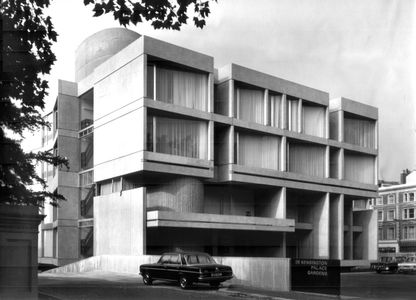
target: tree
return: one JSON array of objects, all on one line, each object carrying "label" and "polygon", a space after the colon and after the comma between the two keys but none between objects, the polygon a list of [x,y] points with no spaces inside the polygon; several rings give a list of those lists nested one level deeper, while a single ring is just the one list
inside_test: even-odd
[{"label": "tree", "polygon": [[[44,206],[45,197],[49,199],[52,205],[57,205],[58,201],[64,199],[61,195],[46,191],[46,181],[36,174],[35,166],[37,162],[44,162],[57,166],[65,165],[69,167],[66,159],[47,152],[28,153],[24,152],[17,137],[24,138],[25,132],[38,130],[43,126],[52,126],[41,117],[45,104],[44,100],[48,93],[48,81],[43,77],[49,73],[56,58],[51,49],[52,44],[57,41],[58,34],[55,32],[51,18],[45,14],[44,10],[50,5],[51,0],[0,0],[0,30],[1,34],[0,45],[1,52],[0,61],[0,204]],[[143,0],[139,1],[129,0],[84,0],[85,6],[93,6],[94,17],[109,13],[113,13],[114,18],[123,26],[149,21],[155,29],[167,29],[180,30],[182,24],[187,24],[189,9],[193,7],[193,22],[196,27],[203,28],[210,12],[209,5],[212,0]],[[34,191],[30,186],[39,182],[44,188],[40,191]]]}]

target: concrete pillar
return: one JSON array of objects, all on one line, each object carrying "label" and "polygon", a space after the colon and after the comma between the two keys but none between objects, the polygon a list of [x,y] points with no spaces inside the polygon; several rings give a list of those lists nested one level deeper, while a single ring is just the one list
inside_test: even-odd
[{"label": "concrete pillar", "polygon": [[213,121],[209,121],[208,126],[208,139],[207,143],[208,147],[208,152],[207,154],[208,160],[214,161],[214,123]]},{"label": "concrete pillar", "polygon": [[284,219],[286,219],[286,200],[287,188],[283,186],[277,194],[277,199],[276,213],[275,218]]},{"label": "concrete pillar", "polygon": [[312,209],[313,217],[313,258],[320,259],[320,258],[325,259],[329,258],[329,197],[329,193],[325,193],[321,199],[317,200]]},{"label": "concrete pillar", "polygon": [[207,105],[207,111],[211,113],[214,112],[214,75],[213,73],[209,73],[208,78],[208,86]]},{"label": "concrete pillar", "polygon": [[344,259],[349,260],[353,259],[353,216],[352,205],[352,201],[345,201],[345,197],[344,199],[344,223],[346,227],[347,225],[347,231],[344,231]]},{"label": "concrete pillar", "polygon": [[331,195],[330,200],[330,259],[343,259],[344,255],[344,195],[342,194],[338,195]]},{"label": "concrete pillar", "polygon": [[342,147],[339,151],[338,162],[338,179],[343,180],[344,178],[344,150]]},{"label": "concrete pillar", "polygon": [[338,112],[337,110],[338,127],[338,141],[343,142],[344,140],[344,112],[341,110],[339,110]]},{"label": "concrete pillar", "polygon": [[298,118],[297,127],[297,132],[302,132],[303,120],[303,110],[302,108],[303,104],[303,100],[301,99],[299,99],[298,112],[297,111]]},{"label": "concrete pillar", "polygon": [[359,256],[361,259],[370,260],[377,260],[377,235],[378,231],[377,220],[377,214],[375,210],[365,210],[363,211],[358,211],[354,212],[354,219],[357,226],[362,226],[362,232],[359,238],[356,245],[354,245],[355,250],[361,252]]},{"label": "concrete pillar", "polygon": [[287,129],[287,117],[288,119],[287,112],[287,101],[286,94],[282,94],[281,109],[281,116],[280,120],[281,120],[280,128],[285,129]]},{"label": "concrete pillar", "polygon": [[330,176],[330,147],[328,146],[326,146],[325,151],[325,165],[324,174],[325,178],[329,178]]},{"label": "concrete pillar", "polygon": [[327,139],[331,138],[330,137],[330,131],[329,126],[330,128],[329,123],[330,125],[329,116],[330,114],[329,109],[330,108],[326,107],[325,114],[325,130],[324,137]]},{"label": "concrete pillar", "polygon": [[286,136],[282,136],[281,138],[280,153],[280,171],[284,172],[287,171],[287,138]]},{"label": "concrete pillar", "polygon": [[269,103],[268,98],[269,100],[269,91],[270,90],[266,89],[264,91],[264,120],[263,125],[271,125],[269,119],[269,115],[270,115],[269,111],[270,111]]},{"label": "concrete pillar", "polygon": [[228,104],[229,109],[228,113],[228,117],[236,117],[234,114],[234,104],[235,106],[234,99],[234,80],[230,80],[229,83],[228,100],[229,101]]}]

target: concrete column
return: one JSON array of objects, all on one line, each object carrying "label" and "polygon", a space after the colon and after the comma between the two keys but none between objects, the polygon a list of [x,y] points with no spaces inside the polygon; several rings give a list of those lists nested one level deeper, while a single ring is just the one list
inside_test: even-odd
[{"label": "concrete column", "polygon": [[143,76],[142,74],[144,80],[141,82],[142,86],[143,93],[144,97],[148,97],[147,84],[148,80],[147,67],[148,58],[147,54],[143,54],[142,70],[143,74]]},{"label": "concrete column", "polygon": [[344,140],[344,112],[341,110],[340,109],[337,113],[338,125],[338,141],[343,142]]},{"label": "concrete column", "polygon": [[281,140],[280,151],[280,171],[287,171],[287,138],[286,136],[282,136]]},{"label": "concrete column", "polygon": [[325,114],[325,130],[324,137],[328,139],[330,138],[330,134],[329,123],[330,125],[329,116],[329,109],[330,108],[326,107]]},{"label": "concrete column", "polygon": [[270,122],[269,118],[270,112],[269,114],[270,109],[269,104],[268,98],[269,100],[269,91],[270,90],[266,89],[264,91],[264,125],[271,125]]},{"label": "concrete column", "polygon": [[207,105],[207,111],[211,113],[214,112],[214,75],[213,73],[209,73],[208,78],[208,86]]},{"label": "concrete column", "polygon": [[325,193],[320,200],[317,201],[313,207],[313,241],[313,258],[319,259],[320,258],[325,259],[329,258],[329,197],[329,193]]},{"label": "concrete column", "polygon": [[377,214],[375,210],[366,210],[364,211],[358,211],[354,212],[354,218],[357,226],[362,226],[363,230],[357,242],[354,246],[355,250],[360,252],[361,259],[370,260],[377,260],[377,235],[378,231],[377,220]]},{"label": "concrete column", "polygon": [[281,109],[280,114],[281,112],[281,119],[280,117],[281,124],[280,128],[285,129],[287,129],[287,101],[286,94],[282,94]]},{"label": "concrete column", "polygon": [[343,259],[344,255],[344,194],[338,195],[331,195],[330,200],[330,259]]},{"label": "concrete column", "polygon": [[237,117],[235,116],[234,115],[234,104],[235,106],[234,99],[234,80],[230,79],[232,80],[229,80],[229,84],[228,99],[229,100],[228,105],[229,108],[228,117]]},{"label": "concrete column", "polygon": [[344,231],[344,259],[349,260],[353,259],[353,216],[352,205],[352,201],[345,201],[345,198],[344,201],[344,223],[347,227],[347,231]]},{"label": "concrete column", "polygon": [[330,147],[328,146],[326,146],[325,153],[325,167],[324,174],[325,178],[329,178],[330,176]]},{"label": "concrete column", "polygon": [[[234,126],[231,126],[229,132],[228,140],[229,146],[229,154],[228,152],[229,162],[230,164],[234,164],[234,163],[236,160],[236,158],[234,158],[234,147],[238,147],[238,145],[234,145],[235,133]],[[237,150],[236,152],[238,152]]]},{"label": "concrete column", "polygon": [[301,99],[299,99],[298,112],[297,111],[298,118],[297,127],[297,132],[302,132],[303,118],[303,108],[302,110],[303,100]]},{"label": "concrete column", "polygon": [[284,219],[286,219],[286,197],[287,191],[286,187],[282,187],[278,193],[277,194],[277,199],[276,213],[275,218]]},{"label": "concrete column", "polygon": [[343,180],[344,178],[344,150],[342,147],[339,152],[338,161],[338,179]]},{"label": "concrete column", "polygon": [[207,154],[208,160],[214,161],[214,123],[213,121],[209,121],[208,126],[208,139],[207,143],[208,147],[208,156]]}]

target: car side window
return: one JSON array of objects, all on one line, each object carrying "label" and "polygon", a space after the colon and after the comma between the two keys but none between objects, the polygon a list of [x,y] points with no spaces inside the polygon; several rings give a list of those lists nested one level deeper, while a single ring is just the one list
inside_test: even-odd
[{"label": "car side window", "polygon": [[170,259],[170,263],[173,264],[180,264],[179,257],[179,255],[171,255]]},{"label": "car side window", "polygon": [[163,255],[160,260],[161,263],[164,264],[169,263],[170,257],[170,255]]},{"label": "car side window", "polygon": [[198,264],[198,260],[196,255],[188,255],[187,254],[186,259],[189,265],[190,264]]}]

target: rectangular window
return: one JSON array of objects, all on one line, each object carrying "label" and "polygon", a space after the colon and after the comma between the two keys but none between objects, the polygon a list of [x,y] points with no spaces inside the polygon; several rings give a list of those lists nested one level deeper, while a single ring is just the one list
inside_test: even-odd
[{"label": "rectangular window", "polygon": [[245,133],[238,132],[236,135],[236,140],[238,141],[237,152],[237,163],[241,165],[252,167],[264,168],[276,170],[279,170],[279,160],[280,138],[276,136],[266,135],[257,135]]},{"label": "rectangular window", "polygon": [[395,228],[393,227],[389,227],[387,230],[387,240],[391,240],[395,239]]},{"label": "rectangular window", "polygon": [[414,198],[414,193],[410,193],[408,194],[409,196],[409,201],[414,201],[415,197]]},{"label": "rectangular window", "polygon": [[375,132],[376,134],[375,125],[375,120],[366,119],[350,114],[344,113],[344,141],[347,143],[353,144],[369,148],[375,148]]},{"label": "rectangular window", "polygon": [[414,208],[407,208],[409,209],[404,209],[403,212],[403,219],[414,219]]},{"label": "rectangular window", "polygon": [[380,196],[380,198],[376,198],[376,205],[383,205],[383,200]]},{"label": "rectangular window", "polygon": [[383,211],[382,210],[378,210],[377,212],[378,216],[378,221],[383,221]]},{"label": "rectangular window", "polygon": [[154,121],[148,121],[147,126],[147,150],[167,154],[188,157],[202,159],[207,159],[207,150],[208,126],[207,122],[201,121],[159,117],[153,116],[155,117],[148,116]]},{"label": "rectangular window", "polygon": [[370,184],[374,184],[375,180],[375,167],[374,169],[375,161],[375,157],[373,156],[351,151],[344,151],[344,173],[345,179],[350,181],[363,183]]},{"label": "rectangular window", "polygon": [[164,68],[160,67],[156,67],[156,73],[148,76],[148,81],[147,86],[148,90],[151,89],[151,76],[156,77],[156,86],[154,98],[159,101],[204,111],[207,111],[208,87],[208,78],[207,74],[193,72],[182,70]]},{"label": "rectangular window", "polygon": [[247,121],[261,124],[265,124],[264,119],[265,112],[264,99],[264,90],[251,89],[237,88],[236,93],[236,106],[237,118],[243,120]]},{"label": "rectangular window", "polygon": [[320,177],[324,177],[325,171],[325,147],[320,145],[304,143],[294,142],[288,142],[287,147],[288,148],[287,153],[288,171],[312,176]]},{"label": "rectangular window", "polygon": [[395,217],[395,210],[390,210],[388,211],[387,220],[389,221],[393,221]]},{"label": "rectangular window", "polygon": [[382,228],[378,228],[378,238],[379,240],[383,240],[383,229]]},{"label": "rectangular window", "polygon": [[388,197],[388,204],[394,204],[395,202],[395,194],[389,194]]},{"label": "rectangular window", "polygon": [[306,134],[320,137],[324,137],[325,131],[325,107],[321,106],[316,106],[308,105],[304,102],[302,109],[303,117],[302,128],[302,132]]},{"label": "rectangular window", "polygon": [[275,127],[281,128],[281,111],[282,99],[282,95],[276,94],[270,94],[269,98],[270,116],[270,126]]},{"label": "rectangular window", "polygon": [[408,202],[409,200],[409,195],[410,194],[406,193],[404,195],[404,202]]},{"label": "rectangular window", "polygon": [[413,226],[404,226],[403,229],[403,239],[415,239],[415,227]]}]

